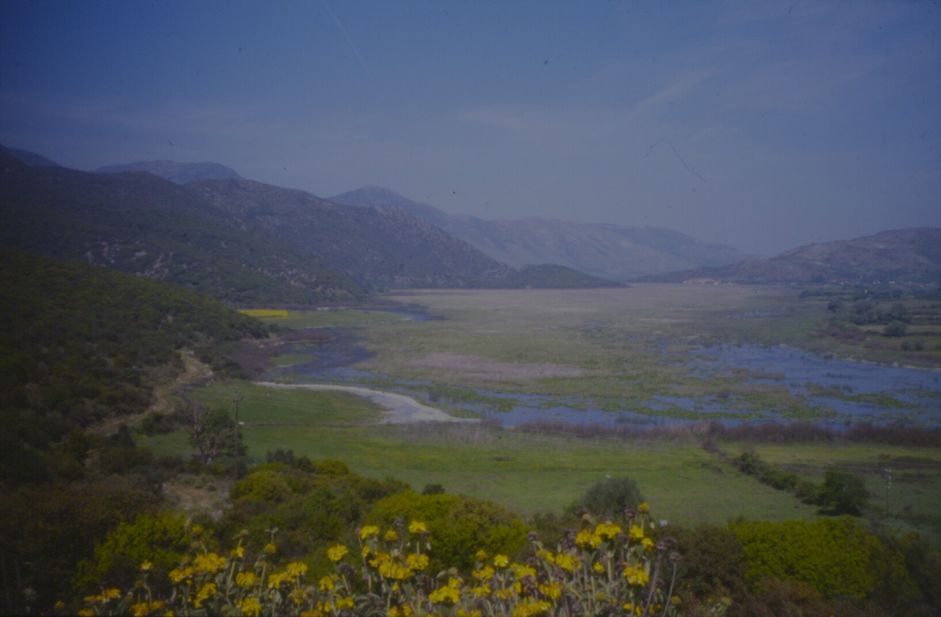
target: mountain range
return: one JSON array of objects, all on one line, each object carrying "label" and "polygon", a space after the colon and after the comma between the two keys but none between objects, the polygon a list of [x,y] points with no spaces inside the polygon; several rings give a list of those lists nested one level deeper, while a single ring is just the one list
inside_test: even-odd
[{"label": "mountain range", "polygon": [[[216,170],[201,164],[195,167],[157,165],[149,171],[90,173],[59,167],[35,167],[23,162],[23,156],[2,148],[0,160],[0,245],[65,259],[75,259],[180,284],[238,304],[263,303],[306,303],[356,298],[371,291],[397,287],[449,287],[608,286],[612,283],[564,268],[517,270],[488,257],[464,242],[403,211],[337,205],[303,192],[238,178],[210,179]],[[163,174],[180,179],[182,175],[198,178],[182,185],[163,178]]]},{"label": "mountain range", "polygon": [[727,265],[745,260],[748,256],[731,247],[718,244],[709,244],[675,231],[648,227],[628,227],[610,224],[596,224],[538,218],[490,221],[470,216],[450,214],[427,204],[419,203],[380,187],[365,187],[328,198],[334,203],[379,208],[399,208],[438,227],[467,242],[492,258],[516,267],[547,263],[559,264],[605,279],[625,282],[645,276],[703,267]]},{"label": "mountain range", "polygon": [[214,163],[139,162],[86,172],[65,168],[35,153],[0,147],[0,246],[90,263],[180,284],[237,304],[298,304],[355,299],[377,290],[412,287],[564,288],[613,286],[612,281],[708,281],[785,284],[829,283],[941,283],[941,229],[931,228],[886,231],[869,237],[804,246],[769,259],[750,258],[728,246],[709,244],[672,230],[532,218],[494,221],[449,213],[378,187],[366,187],[324,199],[303,191],[247,180],[231,169]]},{"label": "mountain range", "polygon": [[865,237],[805,245],[788,251],[769,259],[749,260],[723,267],[697,269],[650,277],[646,280],[672,282],[707,281],[752,284],[818,284],[822,283],[852,285],[889,284],[941,285],[941,228],[926,227],[885,231]]},{"label": "mountain range", "polygon": [[105,166],[97,169],[96,173],[146,172],[163,178],[177,184],[184,184],[198,180],[225,179],[241,179],[240,175],[234,170],[221,164],[212,162],[192,163],[182,163],[166,160],[159,160],[155,161],[142,161],[125,164]]}]

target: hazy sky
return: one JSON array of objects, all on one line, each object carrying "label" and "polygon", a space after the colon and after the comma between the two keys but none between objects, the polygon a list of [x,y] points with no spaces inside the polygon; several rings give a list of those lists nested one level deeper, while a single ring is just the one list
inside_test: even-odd
[{"label": "hazy sky", "polygon": [[941,7],[938,2],[891,1],[651,2],[442,2],[313,0],[302,2],[0,2],[0,144],[29,149],[80,170],[136,160],[218,161],[247,177],[327,196],[367,184],[380,185],[444,209],[489,218],[543,217],[665,227],[765,255],[813,241],[853,237],[892,227],[941,226]]}]

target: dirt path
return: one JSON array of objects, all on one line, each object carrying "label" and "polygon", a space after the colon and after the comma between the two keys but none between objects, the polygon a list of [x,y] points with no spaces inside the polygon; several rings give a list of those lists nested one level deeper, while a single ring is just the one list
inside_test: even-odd
[{"label": "dirt path", "polygon": [[458,418],[450,415],[438,409],[425,405],[406,395],[370,389],[361,387],[326,384],[287,384],[271,382],[253,382],[254,385],[278,389],[302,389],[318,391],[338,391],[351,393],[365,398],[375,403],[386,411],[379,424],[401,424],[431,422],[442,422],[475,423],[478,419]]}]

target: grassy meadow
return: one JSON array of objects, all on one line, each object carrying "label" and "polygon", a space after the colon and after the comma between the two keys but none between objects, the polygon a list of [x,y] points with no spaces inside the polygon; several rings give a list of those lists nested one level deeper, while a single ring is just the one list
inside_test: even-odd
[{"label": "grassy meadow", "polygon": [[[609,409],[697,418],[716,417],[675,408],[651,409],[644,402],[655,396],[703,397],[735,402],[753,409],[775,409],[780,417],[798,419],[822,417],[773,378],[742,370],[702,375],[685,364],[690,350],[713,342],[782,345],[865,358],[872,350],[865,341],[849,342],[819,335],[829,322],[825,299],[801,297],[795,289],[733,286],[642,285],[624,289],[548,291],[418,291],[393,294],[395,300],[424,307],[439,320],[417,321],[396,313],[367,310],[288,311],[259,317],[287,328],[350,328],[373,356],[355,366],[371,373],[369,386],[395,389],[400,380],[422,380],[424,393],[441,399],[442,409],[454,403],[495,403],[500,392],[537,394]],[[490,499],[523,514],[563,510],[594,483],[612,475],[633,477],[662,517],[684,523],[723,522],[731,518],[779,520],[817,517],[816,509],[739,472],[727,459],[752,446],[765,458],[818,483],[829,466],[860,472],[873,496],[872,510],[893,527],[938,532],[941,523],[933,513],[941,509],[941,452],[930,448],[853,444],[719,444],[721,452],[705,449],[692,433],[667,438],[623,439],[602,435],[591,438],[500,429],[485,425],[379,425],[383,411],[364,399],[345,393],[268,389],[242,382],[220,382],[191,391],[190,397],[201,404],[232,409],[238,396],[243,438],[254,461],[279,448],[310,457],[343,459],[358,474],[402,479],[420,491],[425,484],[442,484],[447,491]],[[190,448],[184,431],[146,439],[157,453],[186,454]],[[895,468],[891,507],[885,512],[883,466]],[[305,355],[287,353],[272,360],[282,366],[303,361]]]},{"label": "grassy meadow", "polygon": [[[237,382],[215,384],[193,392],[193,399],[209,406],[229,405],[240,395],[240,418],[245,424],[241,431],[250,456],[257,459],[279,448],[293,450],[296,455],[344,460],[355,472],[376,478],[392,477],[408,482],[418,490],[428,483],[439,483],[449,491],[493,500],[523,514],[562,510],[582,494],[587,486],[613,475],[634,477],[662,517],[683,522],[721,522],[738,515],[775,520],[813,516],[813,509],[740,473],[691,441],[589,439],[512,431],[477,425],[375,426],[381,411],[363,399],[343,393],[277,390]],[[161,454],[186,454],[191,450],[184,431],[147,438],[146,444]],[[744,504],[741,495],[750,496]]]}]

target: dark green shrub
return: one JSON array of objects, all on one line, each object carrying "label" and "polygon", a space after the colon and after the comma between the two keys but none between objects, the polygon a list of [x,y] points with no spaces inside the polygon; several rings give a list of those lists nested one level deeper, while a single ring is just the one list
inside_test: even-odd
[{"label": "dark green shrub", "polygon": [[847,472],[831,469],[826,472],[824,484],[819,491],[816,503],[821,506],[822,513],[837,515],[842,514],[858,515],[868,503],[868,495],[862,478]]},{"label": "dark green shrub", "polygon": [[351,475],[351,471],[343,461],[328,459],[313,462],[313,472],[320,475],[331,476],[338,476]]},{"label": "dark green shrub", "polygon": [[742,596],[746,588],[745,581],[745,558],[741,544],[735,533],[726,526],[701,525],[691,529],[679,528],[671,530],[677,541],[683,556],[681,564],[681,573],[682,589],[700,598],[712,596]]},{"label": "dark green shrub", "polygon": [[94,558],[80,563],[75,580],[75,588],[81,592],[90,591],[101,585],[114,586],[129,586],[140,576],[139,569],[142,563],[149,562],[153,573],[157,578],[165,577],[169,570],[177,566],[181,557],[189,547],[189,537],[184,516],[176,513],[162,512],[161,513],[140,515],[131,522],[122,522],[103,539],[94,549]]},{"label": "dark green shrub", "polygon": [[895,320],[888,323],[883,330],[884,335],[890,337],[899,337],[904,336],[907,331],[907,325],[901,321]]},{"label": "dark green shrub", "polygon": [[232,498],[244,502],[262,502],[268,504],[276,504],[286,500],[294,493],[283,474],[275,469],[261,469],[255,471],[242,480],[235,484],[232,490]]},{"label": "dark green shrub", "polygon": [[430,483],[426,484],[422,491],[422,495],[430,495],[441,494],[445,493],[445,489],[441,484],[437,483]]},{"label": "dark green shrub", "polygon": [[860,600],[873,596],[883,585],[889,585],[901,593],[911,593],[914,586],[907,572],[901,551],[888,549],[879,538],[865,530],[849,517],[811,521],[766,522],[762,521],[733,523],[731,528],[740,541],[745,558],[746,580],[753,591],[759,591],[766,580],[771,578],[807,584],[826,598],[843,596]]},{"label": "dark green shrub", "polygon": [[605,516],[622,517],[626,508],[634,508],[644,500],[635,481],[626,477],[608,478],[591,486],[582,497],[570,507],[574,510],[583,508],[596,515]]}]

